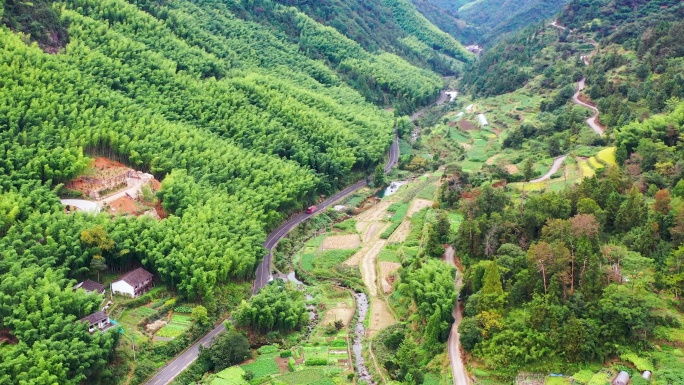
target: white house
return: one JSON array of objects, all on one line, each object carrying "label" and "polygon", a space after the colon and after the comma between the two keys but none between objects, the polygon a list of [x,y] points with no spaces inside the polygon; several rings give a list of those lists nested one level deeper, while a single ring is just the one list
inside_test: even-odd
[{"label": "white house", "polygon": [[478,119],[481,126],[487,126],[489,124],[484,114],[478,114]]},{"label": "white house", "polygon": [[107,314],[101,310],[97,312],[89,315],[79,321],[87,323],[89,327],[89,331],[92,335],[97,329],[103,332],[109,328],[113,326]]},{"label": "white house", "polygon": [[112,293],[117,294],[127,295],[135,298],[148,291],[154,286],[152,281],[153,275],[141,267],[126,274],[116,281],[112,282],[111,287]]}]

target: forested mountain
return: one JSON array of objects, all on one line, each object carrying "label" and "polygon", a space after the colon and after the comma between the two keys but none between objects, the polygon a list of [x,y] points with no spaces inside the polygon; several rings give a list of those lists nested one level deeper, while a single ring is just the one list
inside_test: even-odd
[{"label": "forested mountain", "polygon": [[[75,281],[94,276],[93,260],[117,272],[142,264],[181,297],[202,302],[212,312],[216,312],[215,289],[225,282],[250,279],[262,255],[265,234],[289,214],[361,177],[382,161],[393,136],[394,115],[384,109],[392,106],[398,116],[433,101],[444,85],[438,73],[454,74],[470,57],[455,40],[429,23],[404,1],[384,1],[380,12],[388,21],[377,25],[385,38],[336,29],[320,23],[297,8],[273,1],[164,1],[85,0],[17,2],[0,1],[0,94],[0,336],[11,343],[0,343],[0,383],[65,384],[111,382],[116,375],[105,368],[119,337],[112,333],[90,335],[78,319],[97,310],[101,298],[71,291]],[[93,156],[107,156],[164,180],[158,196],[170,216],[164,220],[64,212],[57,197],[66,193],[62,184],[84,172]],[[346,23],[354,12],[345,9],[339,18],[325,21]],[[376,27],[368,17],[356,24],[370,30]]]},{"label": "forested mountain", "polygon": [[[458,197],[458,209],[466,218],[457,235],[456,246],[469,266],[464,277],[465,315],[460,331],[464,348],[500,378],[511,380],[520,371],[574,373],[576,382],[593,384],[609,382],[616,373],[594,375],[585,365],[614,360],[613,368],[623,367],[632,374],[632,384],[650,383],[639,378],[639,371],[654,370],[653,384],[684,383],[684,362],[681,358],[682,290],[684,286],[682,222],[684,207],[681,137],[684,120],[684,81],[682,77],[684,9],[680,1],[601,1],[573,0],[559,13],[557,26],[539,23],[505,39],[486,52],[479,61],[465,69],[461,84],[480,99],[524,93],[535,96],[535,115],[502,135],[502,146],[534,152],[547,151],[549,156],[581,154],[583,148],[598,144],[616,147],[617,164],[558,191],[526,192],[519,197],[485,183],[474,189],[472,175],[456,171],[443,192]],[[584,121],[589,109],[574,106],[571,101],[579,80],[585,78],[587,87],[578,97],[586,103],[596,105],[606,135],[600,136],[588,129]]]},{"label": "forested mountain", "polygon": [[[466,43],[477,43],[483,45],[489,45],[510,33],[524,28],[541,20],[550,18],[561,9],[568,0],[535,0],[515,1],[493,0],[467,0],[455,1],[433,0],[413,0],[414,4],[434,23],[455,36],[462,37]],[[443,20],[444,16],[431,10],[426,3],[436,6],[455,20],[461,21],[457,30],[447,28],[448,23]],[[478,33],[472,33],[473,29]]]}]

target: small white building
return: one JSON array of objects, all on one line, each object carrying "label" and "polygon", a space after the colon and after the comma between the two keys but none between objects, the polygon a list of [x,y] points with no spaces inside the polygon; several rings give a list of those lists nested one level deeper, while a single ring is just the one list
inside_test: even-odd
[{"label": "small white building", "polygon": [[464,112],[462,111],[460,112],[455,116],[457,119],[462,117],[464,114]]},{"label": "small white building", "polygon": [[468,105],[466,108],[466,112],[468,112],[469,113],[473,111],[474,107],[474,105],[472,104]]},{"label": "small white building", "polygon": [[103,311],[99,311],[89,315],[81,319],[80,321],[88,324],[89,330],[91,334],[98,330],[103,332],[109,328],[113,326],[107,314]]},{"label": "small white building", "polygon": [[458,91],[445,91],[445,94],[451,99],[448,101],[452,102],[456,99],[458,95]]},{"label": "small white building", "polygon": [[489,125],[489,124],[484,114],[478,114],[478,120],[481,126],[483,127]]},{"label": "small white building", "polygon": [[152,279],[153,275],[141,267],[126,274],[116,281],[112,282],[111,287],[112,294],[118,294],[127,295],[135,298],[148,291],[154,286]]}]

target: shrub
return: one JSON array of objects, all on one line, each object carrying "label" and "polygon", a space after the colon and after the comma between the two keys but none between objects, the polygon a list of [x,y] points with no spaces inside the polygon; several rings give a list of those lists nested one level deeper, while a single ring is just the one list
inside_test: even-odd
[{"label": "shrub", "polygon": [[292,351],[288,350],[285,350],[280,352],[280,357],[283,358],[287,358],[292,356]]},{"label": "shrub", "polygon": [[288,361],[288,369],[290,372],[294,372],[295,368],[295,362],[294,358],[290,357]]},{"label": "shrub", "polygon": [[271,345],[265,345],[257,349],[257,351],[261,354],[268,354],[275,353],[279,350],[279,346],[275,344]]},{"label": "shrub", "polygon": [[313,358],[309,359],[305,359],[305,365],[308,366],[325,366],[329,363],[328,362],[327,358]]},{"label": "shrub", "polygon": [[174,308],[174,311],[180,313],[191,313],[193,309],[190,307],[186,306],[182,305],[184,306],[178,306]]}]

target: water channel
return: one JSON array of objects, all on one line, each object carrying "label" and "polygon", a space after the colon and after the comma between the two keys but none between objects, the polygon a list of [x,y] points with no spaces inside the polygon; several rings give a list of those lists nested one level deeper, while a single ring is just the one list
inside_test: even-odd
[{"label": "water channel", "polygon": [[367,369],[362,353],[362,342],[365,335],[365,328],[363,324],[369,307],[368,297],[363,293],[354,293],[356,300],[358,317],[355,329],[355,334],[353,342],[352,349],[354,355],[357,371],[358,380],[361,381],[366,382],[371,385],[376,385]]}]

